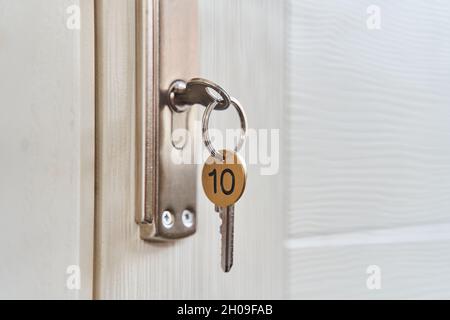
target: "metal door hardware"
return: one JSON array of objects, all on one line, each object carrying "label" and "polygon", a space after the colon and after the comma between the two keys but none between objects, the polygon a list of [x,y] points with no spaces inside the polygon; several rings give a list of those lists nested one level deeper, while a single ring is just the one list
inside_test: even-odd
[{"label": "metal door hardware", "polygon": [[196,166],[192,164],[175,164],[171,159],[173,155],[182,157],[188,148],[188,144],[196,141],[172,141],[172,129],[180,126],[190,130],[196,116],[194,108],[185,109],[185,112],[174,112],[169,105],[168,91],[174,79],[189,79],[198,74],[197,17],[197,0],[137,0],[136,15],[136,58],[137,150],[136,221],[140,226],[140,237],[145,240],[167,240],[183,238],[194,234],[196,230]]},{"label": "metal door hardware", "polygon": [[[137,127],[137,152],[136,221],[140,226],[140,237],[145,240],[171,240],[183,238],[194,234],[196,230],[196,166],[182,161],[174,161],[174,157],[181,159],[192,157],[191,151],[195,149],[193,145],[197,140],[186,137],[174,138],[173,134],[177,128],[187,129],[183,132],[192,131],[196,114],[193,105],[198,104],[206,107],[203,119],[203,138],[206,146],[213,157],[222,161],[225,151],[219,152],[212,146],[208,133],[209,118],[213,110],[224,110],[231,106],[235,108],[241,118],[242,136],[234,151],[238,152],[245,140],[247,125],[247,119],[239,102],[219,86],[211,81],[199,78],[192,78],[198,71],[197,31],[195,25],[197,10],[197,0],[137,0],[136,73]],[[246,178],[245,165],[241,164],[236,172],[240,173],[236,190],[233,194],[234,198],[225,204],[221,202],[215,204],[224,206],[218,209],[224,222],[222,229],[224,248],[223,260],[224,270],[229,271],[232,264],[232,240],[234,204],[242,194]],[[233,173],[231,169],[222,165],[218,167]],[[238,155],[232,151],[226,151],[229,154]],[[223,199],[229,199],[229,192]]]}]

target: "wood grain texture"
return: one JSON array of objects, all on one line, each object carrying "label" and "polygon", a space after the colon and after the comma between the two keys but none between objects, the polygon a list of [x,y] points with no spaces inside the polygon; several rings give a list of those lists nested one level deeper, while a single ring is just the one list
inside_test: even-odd
[{"label": "wood grain texture", "polygon": [[[0,224],[0,299],[87,299],[92,298],[94,198],[94,39],[93,0],[72,1],[64,0],[16,1],[0,0],[0,147],[0,211],[2,220]],[[81,269],[81,290],[70,291],[66,285],[67,276],[66,271],[69,265],[78,265]],[[65,10],[74,3],[81,8],[81,30],[71,30],[66,27],[66,22],[70,15]]]},{"label": "wood grain texture", "polygon": [[[301,1],[288,1],[287,50],[288,105],[285,120],[289,133],[285,137],[286,153],[288,233],[286,245],[288,252],[288,297],[309,299],[450,298],[448,270],[450,264],[449,245],[450,198],[448,192],[450,185],[450,95],[447,88],[450,81],[450,6],[447,2],[407,1]],[[371,264],[381,267],[382,290],[367,290],[367,270]],[[374,4],[381,10],[381,30],[370,30],[367,26],[367,8]]]},{"label": "wood grain texture", "polygon": [[[99,299],[153,299],[176,298],[182,299],[277,298],[282,297],[282,220],[278,208],[282,199],[278,176],[260,176],[258,166],[249,166],[250,176],[246,193],[237,206],[235,264],[230,274],[223,274],[220,267],[219,219],[212,206],[202,195],[199,171],[198,228],[196,235],[187,239],[167,244],[146,243],[139,239],[139,228],[134,221],[135,166],[134,53],[134,0],[97,0],[96,4],[97,22],[97,109],[97,144],[96,279],[95,297]],[[202,41],[201,55],[202,75],[222,84],[245,105],[253,128],[279,128],[282,114],[272,106],[282,103],[282,65],[283,9],[278,1],[200,1],[200,26]],[[226,119],[214,123],[225,126]],[[227,19],[222,19],[224,12],[228,12]]]},{"label": "wood grain texture", "polygon": [[289,1],[287,9],[289,13],[287,49],[288,96],[289,102],[285,120],[289,130],[286,140],[288,158],[287,163],[289,233],[290,237],[298,237],[409,225],[448,222],[450,218],[450,127],[448,123],[450,116],[450,97],[448,86],[450,79],[450,4],[442,1],[376,1],[381,10],[381,30],[369,30],[365,24],[369,16],[365,11],[374,1]]},{"label": "wood grain texture", "polygon": [[[448,272],[450,265],[450,241],[449,236],[450,224],[440,226],[428,227],[411,227],[406,230],[390,230],[369,234],[365,231],[361,234],[353,233],[344,237],[340,235],[326,236],[319,236],[315,241],[315,245],[311,245],[311,241],[297,241],[289,246],[289,297],[297,299],[450,299],[450,276]],[[374,265],[378,266],[380,271],[381,286],[380,290],[369,290],[366,283],[370,275],[367,271],[368,267]]]}]

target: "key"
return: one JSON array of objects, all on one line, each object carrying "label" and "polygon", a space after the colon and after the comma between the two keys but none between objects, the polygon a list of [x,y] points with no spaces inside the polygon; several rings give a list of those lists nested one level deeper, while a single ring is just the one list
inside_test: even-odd
[{"label": "key", "polygon": [[208,199],[215,204],[216,213],[218,212],[222,221],[220,229],[221,239],[221,264],[224,272],[229,272],[233,264],[234,234],[234,205],[241,197],[245,189],[246,181],[246,171],[245,164],[240,158],[238,154],[232,151],[226,150],[221,151],[225,159],[221,161],[212,156],[208,158],[203,168],[202,177],[203,188]]},{"label": "key", "polygon": [[233,263],[234,236],[234,204],[226,207],[222,207],[216,206],[216,210],[219,214],[222,222],[220,229],[221,237],[221,262],[222,268],[224,272],[228,272],[231,270]]}]

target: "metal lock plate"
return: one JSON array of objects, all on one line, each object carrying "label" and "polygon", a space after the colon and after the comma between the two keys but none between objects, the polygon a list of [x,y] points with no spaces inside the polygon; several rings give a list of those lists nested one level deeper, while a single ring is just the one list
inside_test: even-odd
[{"label": "metal lock plate", "polygon": [[197,173],[194,161],[189,164],[177,164],[173,157],[184,157],[188,151],[192,158],[195,139],[172,140],[172,130],[179,127],[192,132],[193,123],[197,116],[194,108],[189,108],[183,112],[175,112],[169,106],[168,89],[175,79],[189,80],[198,73],[197,8],[197,0],[137,0],[136,17],[136,61],[137,145],[136,221],[140,226],[141,238],[145,240],[169,240],[183,238],[196,233],[196,189]]}]

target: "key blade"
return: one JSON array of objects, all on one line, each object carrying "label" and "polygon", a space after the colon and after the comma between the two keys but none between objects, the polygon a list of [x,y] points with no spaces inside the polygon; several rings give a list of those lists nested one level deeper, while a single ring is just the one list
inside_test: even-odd
[{"label": "key blade", "polygon": [[233,259],[234,223],[234,205],[219,208],[220,217],[222,221],[220,229],[221,237],[221,262],[223,271],[227,273],[230,271],[233,265]]}]

